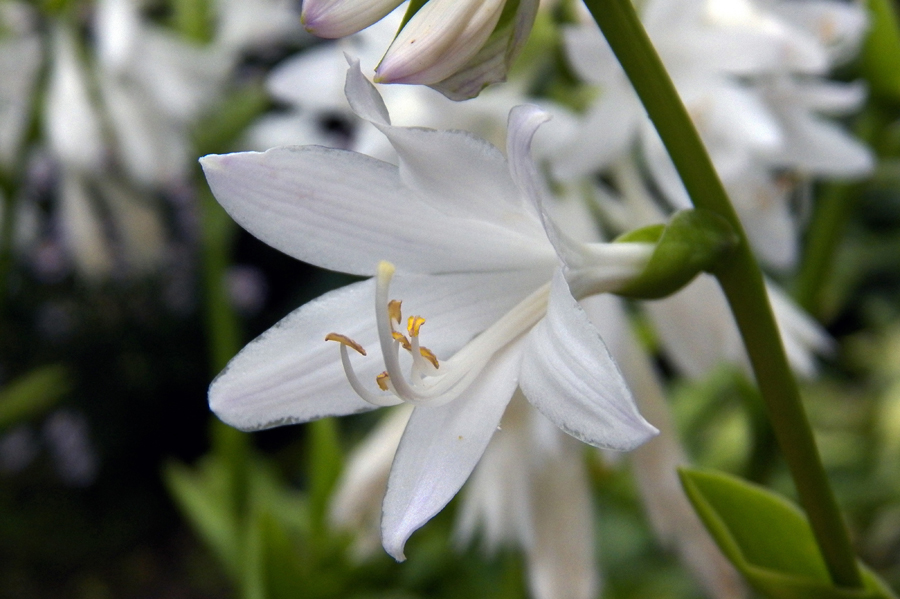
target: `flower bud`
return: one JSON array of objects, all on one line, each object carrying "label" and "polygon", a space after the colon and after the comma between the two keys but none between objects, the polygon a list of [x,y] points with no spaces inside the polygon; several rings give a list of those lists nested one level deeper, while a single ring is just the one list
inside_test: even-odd
[{"label": "flower bud", "polygon": [[339,38],[353,34],[377,22],[395,9],[404,0],[304,0],[301,15],[301,22],[307,30],[318,37],[327,38]]},{"label": "flower bud", "polygon": [[451,99],[461,100],[476,96],[486,85],[505,80],[508,69],[524,43],[535,19],[538,4],[537,0],[430,0],[412,17],[393,42],[376,71],[376,81],[387,83],[427,84]]},{"label": "flower bud", "polygon": [[394,40],[376,71],[377,81],[388,83],[434,84],[452,75],[478,53],[496,27],[506,0],[429,0],[410,20]]}]

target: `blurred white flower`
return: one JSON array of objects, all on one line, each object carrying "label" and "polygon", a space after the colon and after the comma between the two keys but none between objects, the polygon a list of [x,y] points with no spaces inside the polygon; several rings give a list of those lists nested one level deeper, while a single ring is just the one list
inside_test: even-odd
[{"label": "blurred white flower", "polygon": [[[833,2],[783,0],[757,4],[752,0],[652,0],[642,7],[642,20],[691,115],[760,257],[774,267],[785,268],[796,262],[798,228],[788,202],[797,180],[809,176],[840,178],[863,176],[872,169],[872,152],[824,115],[844,115],[859,107],[865,96],[861,86],[831,83],[821,79],[837,61],[845,59],[858,45],[865,28],[865,14],[860,6]],[[671,160],[596,25],[591,22],[565,30],[566,50],[575,71],[584,81],[600,87],[600,98],[585,112],[583,126],[551,156],[555,173],[565,179],[607,168],[638,144],[644,156],[642,163],[667,201],[676,208],[689,207],[690,201]]]},{"label": "blurred white flower", "polygon": [[20,146],[32,113],[32,100],[43,56],[43,51],[38,34],[27,33],[20,36],[15,35],[0,39],[0,167],[10,168],[21,159]]}]

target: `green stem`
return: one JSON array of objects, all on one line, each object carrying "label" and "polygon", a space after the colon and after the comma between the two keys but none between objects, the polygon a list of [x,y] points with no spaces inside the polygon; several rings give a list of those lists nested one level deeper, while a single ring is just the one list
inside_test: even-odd
[{"label": "green stem", "polygon": [[584,0],[632,83],[669,153],[695,206],[716,212],[728,220],[740,238],[739,246],[717,268],[716,275],[729,303],[739,328],[778,441],[793,476],[800,501],[804,508],[833,581],[838,586],[860,588],[862,582],[848,532],[829,484],[801,402],[797,385],[787,359],[769,302],[762,273],[752,253],[742,226],[687,111],[641,23],[630,0]]}]

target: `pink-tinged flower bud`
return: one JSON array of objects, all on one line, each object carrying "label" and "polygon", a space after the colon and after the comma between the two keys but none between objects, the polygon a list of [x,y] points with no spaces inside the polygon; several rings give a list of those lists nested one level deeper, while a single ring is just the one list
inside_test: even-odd
[{"label": "pink-tinged flower bud", "polygon": [[463,100],[476,96],[487,85],[505,80],[508,70],[526,40],[534,22],[539,2],[534,0],[430,0],[409,22],[398,35],[376,71],[376,80],[385,83],[408,83],[429,85],[452,100]]},{"label": "pink-tinged flower bud", "polygon": [[413,17],[399,33],[376,70],[376,80],[385,83],[435,84],[453,75],[480,51],[496,27],[503,11],[505,0],[429,0]]},{"label": "pink-tinged flower bud", "polygon": [[307,30],[318,37],[327,38],[339,38],[353,34],[375,23],[394,10],[404,0],[304,0],[301,15],[301,22]]}]

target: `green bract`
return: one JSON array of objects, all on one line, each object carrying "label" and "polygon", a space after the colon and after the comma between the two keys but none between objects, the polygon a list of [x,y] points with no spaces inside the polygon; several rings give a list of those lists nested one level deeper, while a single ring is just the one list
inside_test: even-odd
[{"label": "green bract", "polygon": [[724,473],[682,468],[680,474],[683,486],[696,511],[724,554],[759,593],[778,599],[871,599],[896,597],[871,570],[860,564],[865,588],[851,589],[834,587],[807,520],[798,507],[777,494]]},{"label": "green bract", "polygon": [[658,299],[672,294],[687,284],[700,272],[712,272],[719,259],[733,249],[738,244],[738,237],[729,224],[724,218],[710,211],[702,210],[685,210],[675,213],[667,225],[653,225],[629,232],[619,237],[615,242],[647,242],[656,243],[656,247],[643,273],[618,291],[618,295],[639,299]]}]

